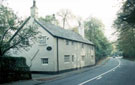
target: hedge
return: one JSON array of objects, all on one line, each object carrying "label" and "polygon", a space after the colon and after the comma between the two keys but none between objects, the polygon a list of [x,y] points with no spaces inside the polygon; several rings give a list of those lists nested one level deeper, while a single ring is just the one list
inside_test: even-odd
[{"label": "hedge", "polygon": [[6,56],[4,57],[0,57],[0,83],[4,83],[13,81],[22,80],[31,79],[31,76],[30,69],[26,64],[26,59],[23,57],[14,57]]}]

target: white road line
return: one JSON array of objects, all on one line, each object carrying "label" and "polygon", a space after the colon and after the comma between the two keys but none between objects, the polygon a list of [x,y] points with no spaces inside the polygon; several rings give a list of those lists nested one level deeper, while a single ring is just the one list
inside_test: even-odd
[{"label": "white road line", "polygon": [[102,78],[102,76],[100,76],[96,79],[98,80]]},{"label": "white road line", "polygon": [[120,67],[120,63],[121,64],[119,59],[117,57],[117,60],[119,64],[115,67],[99,75],[90,79],[83,82],[77,85],[83,85],[93,80],[97,79],[102,76],[112,71],[113,71],[119,67]]}]

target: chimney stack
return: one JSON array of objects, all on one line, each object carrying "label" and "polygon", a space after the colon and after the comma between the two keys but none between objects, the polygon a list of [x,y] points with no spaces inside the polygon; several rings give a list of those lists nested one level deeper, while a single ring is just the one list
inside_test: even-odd
[{"label": "chimney stack", "polygon": [[78,21],[79,25],[78,28],[78,32],[84,39],[84,26],[81,21]]},{"label": "chimney stack", "polygon": [[31,8],[31,17],[33,18],[37,18],[38,16],[38,10],[36,6],[36,2],[37,1],[33,0],[33,6]]}]

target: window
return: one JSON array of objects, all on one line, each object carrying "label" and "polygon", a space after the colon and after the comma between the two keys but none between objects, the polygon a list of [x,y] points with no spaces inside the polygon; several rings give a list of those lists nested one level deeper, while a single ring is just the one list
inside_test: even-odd
[{"label": "window", "polygon": [[66,45],[69,45],[69,41],[67,39],[66,41]]},{"label": "window", "polygon": [[91,57],[94,58],[93,54]]},{"label": "window", "polygon": [[82,56],[82,61],[86,60],[85,59],[85,56]]},{"label": "window", "polygon": [[74,45],[74,42],[72,40],[72,45]]},{"label": "window", "polygon": [[94,50],[94,47],[92,45],[92,50]]},{"label": "window", "polygon": [[84,48],[84,44],[82,44],[82,48]]},{"label": "window", "polygon": [[22,44],[25,45],[29,45],[29,41],[28,38],[24,38],[22,41]]},{"label": "window", "polygon": [[46,49],[49,51],[53,50],[52,49],[51,45],[50,47],[49,45]]},{"label": "window", "polygon": [[64,62],[70,62],[70,55],[64,55]]},{"label": "window", "polygon": [[43,64],[48,64],[48,58],[41,58],[42,65]]},{"label": "window", "polygon": [[16,54],[16,56],[18,52],[17,49],[13,49],[13,54]]},{"label": "window", "polygon": [[39,39],[39,43],[43,45],[44,44],[46,44],[46,36],[39,36],[38,39]]},{"label": "window", "polygon": [[75,59],[73,58],[75,58],[73,54],[72,57],[72,61],[73,63]]},{"label": "window", "polygon": [[94,50],[94,48],[95,47],[91,46],[91,50]]}]

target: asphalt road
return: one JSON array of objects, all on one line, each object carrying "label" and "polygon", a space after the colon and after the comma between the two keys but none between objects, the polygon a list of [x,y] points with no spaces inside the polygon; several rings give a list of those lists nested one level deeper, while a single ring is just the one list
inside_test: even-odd
[{"label": "asphalt road", "polygon": [[131,61],[118,58],[111,58],[106,64],[101,66],[97,68],[96,68],[83,72],[79,74],[66,77],[62,78],[64,79],[59,79],[47,82],[40,84],[41,85],[135,85],[135,61]]}]

